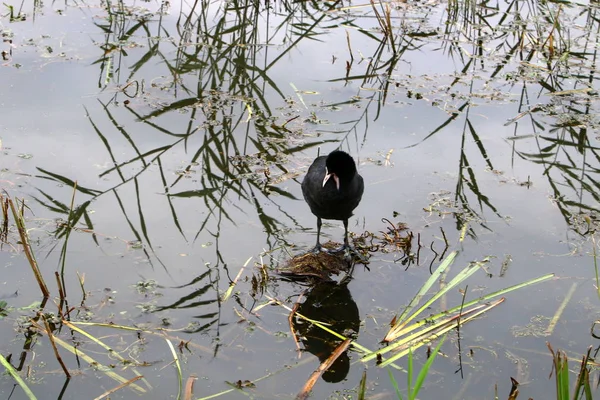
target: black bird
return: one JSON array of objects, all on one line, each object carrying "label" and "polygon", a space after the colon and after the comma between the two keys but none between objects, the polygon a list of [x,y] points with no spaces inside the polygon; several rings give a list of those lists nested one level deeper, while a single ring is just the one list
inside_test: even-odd
[{"label": "black bird", "polygon": [[351,249],[348,240],[348,220],[352,215],[353,210],[357,207],[361,200],[364,190],[363,178],[359,175],[353,158],[344,151],[336,150],[327,155],[316,158],[310,167],[302,183],[302,190],[304,198],[313,213],[317,218],[317,241],[313,252],[321,251],[320,234],[323,219],[343,220],[345,230],[344,245],[338,251]]}]

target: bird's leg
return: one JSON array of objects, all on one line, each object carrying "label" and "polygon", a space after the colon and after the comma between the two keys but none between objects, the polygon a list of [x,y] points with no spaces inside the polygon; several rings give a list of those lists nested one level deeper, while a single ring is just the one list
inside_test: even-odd
[{"label": "bird's leg", "polygon": [[363,263],[368,262],[363,255],[358,252],[354,247],[354,246],[349,243],[348,234],[348,218],[343,221],[345,231],[344,238],[344,245],[339,248],[332,251],[333,252],[344,252],[347,259],[352,259],[352,255],[358,257]]},{"label": "bird's leg", "polygon": [[321,229],[322,225],[322,219],[319,217],[317,217],[317,237],[316,244],[312,251],[312,252],[317,254],[321,251],[320,236]]},{"label": "bird's leg", "polygon": [[344,243],[343,248],[346,249],[350,247],[348,239],[348,219],[344,219],[343,222],[345,231],[344,238]]},{"label": "bird's leg", "polygon": [[344,218],[343,222],[345,231],[344,238],[344,243],[341,247],[331,250],[331,252],[336,253],[343,252],[349,249],[354,250],[350,244],[349,245],[348,234],[348,220]]}]

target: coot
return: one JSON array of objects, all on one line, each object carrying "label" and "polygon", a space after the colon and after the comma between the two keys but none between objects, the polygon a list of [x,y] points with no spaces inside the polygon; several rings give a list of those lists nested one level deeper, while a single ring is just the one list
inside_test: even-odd
[{"label": "coot", "polygon": [[316,158],[310,167],[302,183],[302,190],[304,198],[313,213],[317,218],[317,241],[313,252],[321,251],[320,234],[323,219],[342,220],[345,228],[344,245],[338,251],[350,249],[348,238],[348,220],[352,215],[353,210],[357,207],[361,200],[364,190],[363,178],[358,173],[354,160],[347,152],[336,150],[327,155]]}]

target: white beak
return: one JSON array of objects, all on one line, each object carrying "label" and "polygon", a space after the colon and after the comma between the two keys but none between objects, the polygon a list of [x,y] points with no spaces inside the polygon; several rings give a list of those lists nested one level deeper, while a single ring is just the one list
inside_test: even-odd
[{"label": "white beak", "polygon": [[330,178],[333,178],[336,184],[336,187],[339,192],[340,186],[340,184],[339,179],[335,173],[328,173],[327,167],[326,169],[326,174],[324,178],[322,186],[324,187],[327,182]]}]

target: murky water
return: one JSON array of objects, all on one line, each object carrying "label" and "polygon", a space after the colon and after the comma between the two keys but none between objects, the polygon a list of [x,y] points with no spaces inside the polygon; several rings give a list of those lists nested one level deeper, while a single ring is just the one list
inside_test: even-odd
[{"label": "murky water", "polygon": [[[139,376],[145,377],[115,392],[110,398],[177,398],[179,386],[195,375],[194,399],[223,393],[215,398],[294,398],[323,358],[321,346],[310,340],[317,331],[296,320],[299,344],[292,339],[286,307],[265,304],[274,297],[291,308],[302,292],[301,311],[318,319],[319,310],[343,317],[336,329],[353,331],[359,344],[376,350],[393,317],[404,308],[447,252],[460,250],[450,277],[472,261],[492,257],[486,267],[491,277],[481,270],[433,306],[432,313],[461,303],[464,289],[468,300],[553,272],[558,278],[511,292],[503,304],[460,328],[460,351],[457,333],[450,333],[422,391],[422,398],[492,399],[497,384],[500,398],[508,397],[511,376],[518,380],[522,397],[553,398],[547,342],[577,358],[596,343],[589,330],[598,316],[592,241],[597,224],[599,155],[596,133],[598,111],[595,68],[598,22],[595,3],[486,2],[482,3],[422,2],[368,4],[330,3],[204,3],[180,5],[164,3],[23,4],[7,1],[0,20],[3,34],[0,97],[2,188],[14,198],[24,198],[33,249],[52,296],[42,311],[58,315],[59,294],[54,273],[62,273],[68,303],[60,308],[77,326],[119,353],[121,358],[67,324],[53,334],[78,349],[77,357],[59,345],[59,353],[74,377],[68,382],[45,335],[29,339],[27,327],[41,297],[14,230],[3,247],[0,298],[10,309],[0,323],[0,354],[7,356],[38,398],[96,398],[122,382]],[[314,246],[316,219],[303,201],[299,183],[312,159],[340,147],[353,155],[366,182],[364,197],[349,225],[353,233],[382,232],[390,227],[382,218],[405,224],[414,235],[412,261],[401,262],[400,252],[372,254],[368,271],[358,265],[348,286],[308,288],[277,279],[274,271],[292,256]],[[313,389],[313,399],[353,398],[365,368],[369,395],[394,398],[388,372],[351,350]],[[6,374],[0,380],[2,398],[26,398]],[[342,222],[331,221],[323,226],[326,239],[342,241]],[[565,298],[569,299],[554,329],[547,328]],[[404,389],[405,373],[393,370]],[[415,354],[421,363],[426,357],[422,347]],[[331,291],[331,304],[320,298]],[[181,380],[173,356],[178,355]]]}]

